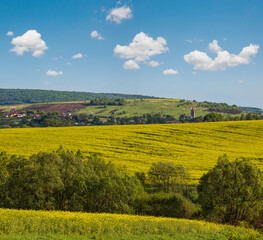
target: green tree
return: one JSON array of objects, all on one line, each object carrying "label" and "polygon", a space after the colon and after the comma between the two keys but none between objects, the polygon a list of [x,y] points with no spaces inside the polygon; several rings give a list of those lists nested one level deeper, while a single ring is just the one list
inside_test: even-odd
[{"label": "green tree", "polygon": [[148,172],[148,176],[151,183],[156,184],[160,186],[162,186],[165,191],[169,191],[170,187],[174,184],[176,183],[176,167],[173,163],[169,162],[164,162],[160,161],[156,163],[152,163],[152,164]]},{"label": "green tree", "polygon": [[28,182],[25,176],[27,171],[27,168],[29,164],[29,160],[24,157],[20,157],[15,155],[12,155],[9,159],[7,166],[8,174],[8,178],[5,184],[5,185],[2,186],[1,190],[6,192],[5,193],[4,198],[2,204],[7,208],[27,208],[28,204],[26,200],[27,193],[26,191],[26,187],[28,183]]},{"label": "green tree", "polygon": [[63,186],[56,194],[57,209],[62,210],[75,211],[79,211],[83,210],[83,207],[85,202],[84,195],[86,187],[85,184],[85,179],[86,171],[83,156],[79,150],[76,154],[73,152],[68,150],[64,150],[62,146],[55,153],[60,157],[61,161],[59,165],[60,176]]},{"label": "green tree", "polygon": [[245,159],[237,160],[230,162],[227,156],[225,155],[219,158],[216,166],[207,173],[202,176],[198,187],[199,197],[199,201],[201,205],[204,216],[209,220],[236,225],[241,221],[251,221],[259,215],[260,209],[262,209],[263,189],[263,177],[261,171],[255,166]]},{"label": "green tree", "polygon": [[56,153],[52,153],[40,152],[40,153],[33,155],[29,158],[29,164],[26,169],[24,176],[26,180],[24,187],[26,193],[24,197],[25,202],[27,202],[27,208],[32,209],[38,209],[53,210],[57,209],[57,202],[55,197],[55,193],[60,191],[64,187],[61,179],[60,172],[60,166],[62,165],[62,161],[60,157]]},{"label": "green tree", "polygon": [[92,155],[86,163],[88,171],[87,172],[86,181],[87,191],[85,196],[86,200],[85,211],[92,212],[100,212],[123,213],[129,213],[133,211],[132,207],[135,199],[137,195],[143,193],[143,188],[139,181],[136,177],[132,177],[117,170],[111,162],[107,163],[101,159],[96,155]]}]

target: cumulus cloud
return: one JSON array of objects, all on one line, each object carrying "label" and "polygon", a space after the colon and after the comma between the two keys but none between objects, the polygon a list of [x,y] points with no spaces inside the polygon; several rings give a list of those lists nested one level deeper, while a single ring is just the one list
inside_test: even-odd
[{"label": "cumulus cloud", "polygon": [[[141,32],[137,34],[129,45],[117,45],[114,49],[114,55],[117,56],[122,59],[131,59],[137,63],[143,61],[150,59],[151,56],[162,54],[168,51],[169,50],[165,39],[161,37],[157,37],[156,41],[153,38],[142,32]],[[151,65],[155,65],[159,62],[152,61]]]},{"label": "cumulus cloud", "polygon": [[213,40],[213,42],[211,43],[209,43],[208,48],[211,52],[216,53],[220,52],[222,49],[218,44],[218,41],[217,40]]},{"label": "cumulus cloud", "polygon": [[171,69],[167,69],[163,71],[163,75],[177,75],[179,73],[178,70]]},{"label": "cumulus cloud", "polygon": [[120,7],[118,7],[111,9],[109,14],[106,17],[106,21],[112,21],[118,23],[116,24],[120,24],[123,20],[127,19],[131,19],[133,17],[132,13],[132,9],[131,11],[130,7],[124,6]]},{"label": "cumulus cloud", "polygon": [[48,49],[45,42],[41,38],[41,34],[39,33],[35,30],[28,30],[27,32],[22,35],[12,39],[11,44],[16,45],[10,51],[14,52],[18,55],[22,55],[26,52],[32,52],[32,56],[37,57],[39,57],[43,55],[44,51]]},{"label": "cumulus cloud", "polygon": [[152,61],[148,62],[148,65],[152,67],[156,67],[160,65],[161,64],[157,61]]},{"label": "cumulus cloud", "polygon": [[117,45],[114,49],[114,55],[119,57],[123,59],[127,59],[132,58],[136,61],[142,61],[147,60],[152,56],[164,53],[169,50],[168,49],[167,44],[165,39],[161,37],[157,37],[156,41],[153,38],[142,32],[135,36],[133,40],[128,46],[124,45],[125,46]]},{"label": "cumulus cloud", "polygon": [[61,71],[57,71],[59,72],[52,70],[48,70],[46,73],[47,76],[52,76],[53,77],[61,75],[63,75],[63,72]]},{"label": "cumulus cloud", "polygon": [[72,59],[78,59],[83,58],[83,55],[80,53],[74,55],[73,54]]},{"label": "cumulus cloud", "polygon": [[237,66],[243,64],[249,64],[251,61],[251,57],[255,56],[258,52],[259,48],[259,45],[251,44],[248,46],[243,48],[239,54],[231,54],[227,51],[222,49],[218,44],[218,43],[215,39],[213,42],[208,45],[208,49],[213,52],[217,54],[217,55],[214,60],[208,56],[207,53],[196,50],[191,52],[188,54],[184,55],[184,60],[188,63],[193,65],[195,70],[221,71],[226,69],[228,67],[232,67]]},{"label": "cumulus cloud", "polygon": [[245,82],[242,80],[238,80],[237,83],[239,84],[243,84]]},{"label": "cumulus cloud", "polygon": [[98,31],[94,30],[95,31],[92,31],[90,35],[92,39],[93,38],[97,38],[99,40],[104,40],[104,39]]},{"label": "cumulus cloud", "polygon": [[9,31],[5,34],[8,36],[13,36],[15,34],[11,31]]},{"label": "cumulus cloud", "polygon": [[140,69],[140,67],[137,62],[131,59],[131,60],[126,61],[123,65],[123,68],[127,70],[132,69],[136,70],[139,69]]}]

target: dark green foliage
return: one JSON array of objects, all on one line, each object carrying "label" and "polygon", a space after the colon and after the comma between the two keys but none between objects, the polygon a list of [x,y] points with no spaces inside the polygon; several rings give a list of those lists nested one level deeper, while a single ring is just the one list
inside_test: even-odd
[{"label": "dark green foliage", "polygon": [[[29,164],[26,166],[25,173],[22,177],[24,178],[24,189],[25,193],[24,198],[25,208],[30,209],[35,209],[39,210],[43,209],[54,210],[56,209],[57,199],[55,198],[55,194],[65,188],[61,179],[60,168],[63,160],[55,153],[40,152],[40,153],[31,156],[29,160]],[[19,209],[19,206],[14,207]]]},{"label": "dark green foliage", "polygon": [[115,93],[101,93],[79,92],[62,91],[46,90],[24,89],[0,89],[0,105],[10,105],[14,104],[33,103],[40,103],[57,102],[78,101],[91,100],[95,98],[120,99],[151,99],[156,97],[153,97],[138,95],[121,94]]},{"label": "dark green foliage", "polygon": [[243,111],[240,108],[235,105],[232,105],[232,106],[225,103],[221,103],[209,102],[205,101],[203,102],[198,102],[197,105],[199,107],[204,107],[209,109],[209,111],[214,112],[219,112],[235,114],[241,113]]},{"label": "dark green foliage", "polygon": [[89,158],[87,162],[88,171],[86,179],[86,184],[87,188],[86,197],[87,201],[85,206],[85,210],[89,212],[101,212],[124,213],[131,213],[132,211],[133,202],[136,196],[143,193],[143,189],[139,181],[136,177],[131,177],[118,171],[111,162],[107,163],[94,155]]},{"label": "dark green foliage", "polygon": [[90,105],[101,105],[105,106],[109,105],[116,106],[121,106],[125,104],[125,100],[122,98],[113,99],[101,98],[95,98],[97,99],[92,99],[89,104]]},{"label": "dark green foliage", "polygon": [[176,178],[176,169],[174,164],[170,162],[163,162],[159,161],[161,162],[153,163],[151,166],[148,172],[148,176],[151,183],[161,186],[162,186],[165,191],[169,191],[169,188],[173,185],[175,184]]},{"label": "dark green foliage", "polygon": [[203,121],[206,122],[210,122],[227,121],[231,121],[248,120],[259,120],[261,119],[261,115],[257,114],[248,113],[246,114],[242,113],[240,117],[238,116],[236,116],[234,117],[229,114],[227,116],[223,116],[222,114],[216,112],[212,112],[204,116]]},{"label": "dark green foliage", "polygon": [[0,207],[22,209],[51,210],[85,211],[94,212],[128,213],[133,212],[133,204],[136,197],[144,192],[142,186],[137,178],[129,176],[120,172],[110,163],[106,163],[95,155],[92,156],[86,161],[79,150],[76,154],[61,147],[56,151],[51,153],[43,152],[33,155],[28,159],[23,157],[13,156],[9,156],[4,153],[0,153]]},{"label": "dark green foliage", "polygon": [[232,161],[231,163],[225,154],[223,157],[220,157],[216,166],[206,174],[203,175],[198,186],[199,198],[203,213],[206,218],[210,220],[222,223],[228,223],[236,226],[240,221],[251,221],[257,217],[262,209],[263,200],[263,177],[261,171],[255,166],[245,159]]},{"label": "dark green foliage", "polygon": [[254,113],[263,113],[263,110],[261,108],[251,107],[239,107],[242,111]]},{"label": "dark green foliage", "polygon": [[136,203],[136,213],[141,215],[162,216],[166,217],[185,218],[191,218],[198,210],[198,209],[191,201],[184,197],[180,194],[177,194],[160,192],[159,193],[149,194],[145,194],[141,196],[137,199]]},{"label": "dark green foliage", "polygon": [[210,113],[206,115],[205,116],[203,120],[205,122],[214,122],[223,121],[224,119],[222,115],[218,113],[214,112],[212,113]]},{"label": "dark green foliage", "polygon": [[153,163],[151,166],[148,172],[148,179],[151,184],[153,184],[167,192],[169,192],[169,190],[176,190],[180,189],[182,193],[186,193],[187,191],[187,186],[189,179],[189,175],[188,171],[184,167],[180,165],[176,165],[170,162],[163,162],[159,161],[161,162]]}]

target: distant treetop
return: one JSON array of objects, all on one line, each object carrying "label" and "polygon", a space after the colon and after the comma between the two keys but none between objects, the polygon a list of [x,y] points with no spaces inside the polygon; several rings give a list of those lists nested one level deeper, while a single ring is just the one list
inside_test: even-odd
[{"label": "distant treetop", "polygon": [[26,89],[0,89],[0,105],[24,104],[36,103],[59,102],[78,101],[82,101],[91,100],[96,98],[117,99],[155,99],[157,98],[152,96],[134,95],[130,94],[108,93],[98,93],[84,92],[62,91],[48,90]]}]

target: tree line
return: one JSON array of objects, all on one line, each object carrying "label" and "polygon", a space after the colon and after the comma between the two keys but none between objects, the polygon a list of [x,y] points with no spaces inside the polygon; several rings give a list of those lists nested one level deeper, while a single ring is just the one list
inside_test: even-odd
[{"label": "tree line", "polygon": [[121,98],[114,99],[102,98],[95,98],[90,101],[89,105],[96,105],[94,106],[98,105],[102,105],[106,107],[107,106],[120,106],[125,105],[126,102],[125,99]]},{"label": "tree line", "polygon": [[[210,113],[202,117],[191,118],[184,115],[181,115],[179,119],[175,119],[175,117],[171,115],[163,115],[160,113],[143,114],[142,116],[125,117],[117,116],[112,116],[102,117],[92,114],[83,114],[73,115],[61,114],[57,112],[43,112],[45,111],[35,112],[31,110],[27,111],[27,115],[21,118],[15,117],[10,118],[0,117],[0,128],[21,127],[52,127],[75,126],[98,125],[119,125],[142,124],[161,124],[170,123],[203,122],[233,121],[252,120],[258,120],[263,119],[261,115],[250,113],[244,114],[244,113],[239,116],[232,116],[230,115],[224,116],[219,113]],[[34,114],[40,115],[36,118]]]},{"label": "tree line", "polygon": [[237,159],[231,162],[226,155],[219,157],[216,166],[201,177],[198,185],[190,184],[191,175],[187,169],[182,166],[169,162],[157,162],[152,164],[146,172],[138,172],[133,175],[128,174],[111,163],[103,161],[97,153],[86,158],[80,151],[75,152],[63,149],[61,146],[58,150],[51,152],[40,152],[27,157],[12,155],[8,155],[4,152],[0,153],[0,207],[7,208],[45,210],[59,210],[93,212],[122,213],[168,217],[204,219],[210,221],[235,225],[243,224],[263,228],[263,176],[261,171],[247,159]]},{"label": "tree line", "polygon": [[0,89],[0,105],[28,104],[33,103],[38,103],[59,102],[80,101],[84,101],[91,100],[95,98],[100,98],[115,99],[119,98],[126,99],[153,99],[157,97],[138,95],[127,94],[109,93],[98,93],[84,92],[62,91],[49,90],[29,89]]}]

